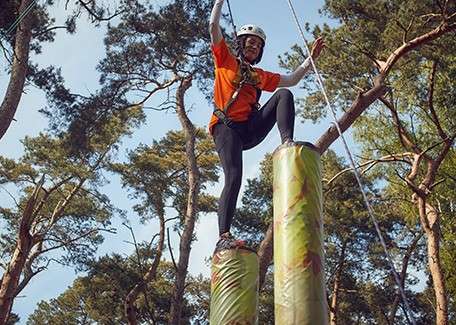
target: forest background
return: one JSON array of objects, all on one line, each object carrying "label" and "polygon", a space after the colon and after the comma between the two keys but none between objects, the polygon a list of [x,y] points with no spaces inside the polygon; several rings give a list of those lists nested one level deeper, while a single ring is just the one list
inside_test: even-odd
[{"label": "forest background", "polygon": [[[212,3],[204,1],[109,2],[41,1],[16,30],[7,30],[19,13],[34,1],[1,1],[0,16],[4,67],[0,83],[5,92],[1,110],[0,181],[1,242],[3,275],[0,291],[1,311],[0,322],[31,324],[72,323],[205,323],[208,298],[209,257],[217,239],[215,200],[223,182],[210,139],[205,133],[210,110],[212,66],[208,45],[207,22]],[[455,321],[454,138],[454,102],[456,62],[454,55],[455,5],[452,1],[358,2],[317,2],[296,4],[302,20],[308,22],[307,37],[324,34],[329,45],[319,63],[331,98],[348,127],[357,120],[349,134],[351,147],[356,151],[368,190],[413,307],[411,313],[421,324],[447,324]],[[347,172],[340,144],[323,132],[332,125],[310,75],[300,86],[293,89],[299,108],[297,138],[319,144],[323,152],[330,143],[332,150],[323,156],[328,293],[332,324],[401,324],[407,317],[352,176]],[[270,322],[272,310],[270,252],[271,188],[269,155],[280,142],[274,131],[263,144],[245,154],[243,200],[239,202],[236,232],[259,247],[263,263],[262,323]],[[237,24],[255,23],[265,28],[269,40],[261,67],[273,71],[287,71],[304,59],[299,38],[285,1],[263,5],[259,0],[232,4]],[[344,114],[351,106],[361,117]]]}]

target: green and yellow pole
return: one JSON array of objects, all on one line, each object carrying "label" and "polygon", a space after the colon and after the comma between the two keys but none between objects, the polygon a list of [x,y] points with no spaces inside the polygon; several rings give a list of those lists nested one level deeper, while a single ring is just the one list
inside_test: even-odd
[{"label": "green and yellow pole", "polygon": [[274,154],[273,159],[274,180],[273,191],[274,221],[274,281],[275,325],[328,325],[328,310],[325,290],[323,241],[322,230],[322,192],[320,155],[311,144],[300,142],[280,146]]},{"label": "green and yellow pole", "polygon": [[257,254],[252,251],[244,249],[232,249],[215,252],[212,259],[211,278],[210,325],[232,325],[236,324],[249,325],[256,325],[258,322],[258,296],[259,274],[259,263]]}]

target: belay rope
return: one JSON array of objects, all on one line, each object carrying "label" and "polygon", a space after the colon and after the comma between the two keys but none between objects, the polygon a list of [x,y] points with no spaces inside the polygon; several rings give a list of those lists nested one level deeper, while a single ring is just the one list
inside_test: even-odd
[{"label": "belay rope", "polygon": [[318,85],[324,97],[327,107],[331,112],[339,135],[342,140],[346,153],[349,158],[351,166],[353,170],[368,211],[368,213],[375,227],[377,234],[382,246],[389,265],[394,276],[395,281],[400,293],[404,306],[404,310],[405,316],[409,324],[417,325],[411,313],[411,309],[401,283],[400,277],[396,270],[393,262],[388,250],[377,220],[374,214],[373,209],[368,199],[352,154],[338,122],[335,110],[331,105],[320,75],[313,59],[301,26],[299,22],[293,5],[291,0],[287,0],[291,11],[301,36],[313,69],[315,73]]},{"label": "belay rope", "polygon": [[9,35],[32,10],[37,3],[37,0],[32,0],[28,6],[24,9],[10,26],[7,30],[4,35],[5,40],[10,40],[8,39],[12,36],[10,35]]}]

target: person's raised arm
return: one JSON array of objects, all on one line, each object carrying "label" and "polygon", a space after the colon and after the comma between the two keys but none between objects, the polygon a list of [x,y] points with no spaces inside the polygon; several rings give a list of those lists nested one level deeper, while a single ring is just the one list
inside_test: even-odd
[{"label": "person's raised arm", "polygon": [[220,26],[219,22],[220,22],[221,13],[224,0],[215,0],[214,3],[211,13],[209,25],[209,30],[212,44],[217,44],[221,41],[223,37]]},{"label": "person's raised arm", "polygon": [[[280,75],[280,79],[278,87],[288,87],[295,86],[305,75],[311,69],[311,65],[310,58],[307,58],[298,68],[291,73],[286,75]],[[324,47],[324,40],[320,37],[313,43],[311,51],[312,60],[316,61],[321,52]]]}]

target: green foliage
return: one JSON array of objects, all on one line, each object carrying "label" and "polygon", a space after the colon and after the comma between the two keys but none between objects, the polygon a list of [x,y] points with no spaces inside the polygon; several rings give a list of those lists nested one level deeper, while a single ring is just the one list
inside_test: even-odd
[{"label": "green foliage", "polygon": [[[55,42],[56,29],[64,29],[67,33],[72,34],[76,32],[77,20],[83,14],[87,14],[96,27],[103,20],[112,14],[112,13],[103,1],[97,0],[91,1],[87,4],[81,1],[76,1],[69,7],[74,9],[69,11],[63,24],[56,26],[56,18],[52,17],[51,13],[54,6],[61,4],[52,0],[36,1],[34,7],[26,16],[31,19],[31,30],[32,36],[30,44],[30,52],[37,54],[42,54],[42,45],[47,42]],[[76,97],[72,94],[64,87],[63,78],[61,77],[59,68],[52,66],[45,68],[41,68],[29,61],[29,68],[27,72],[27,78],[29,82],[46,92],[50,100],[62,101],[65,97],[70,104]],[[19,17],[19,7],[23,1],[15,0],[4,0],[0,2],[0,43],[5,59],[4,69],[7,71],[11,68],[13,53],[13,49],[15,45],[18,26],[11,28]]]},{"label": "green foliage", "polygon": [[258,323],[268,325],[274,325],[274,290],[273,273],[269,271],[266,275],[265,280],[263,287],[259,294],[258,319]]},{"label": "green foliage", "polygon": [[[442,3],[433,1],[352,1],[327,1],[321,13],[339,22],[334,28],[328,25],[316,26],[313,30],[313,36],[324,36],[327,46],[318,61],[318,67],[325,79],[325,86],[333,106],[347,109],[354,100],[358,92],[367,90],[373,86],[373,78],[379,73],[375,60],[386,60],[391,53],[405,42],[430,31],[438,26],[442,21]],[[400,92],[414,99],[414,95],[407,87],[415,88],[427,80],[425,66],[436,59],[443,70],[447,70],[447,63],[442,63],[449,59],[454,62],[453,52],[455,41],[451,32],[434,41],[417,49],[398,62],[388,78],[388,82],[394,93]],[[314,79],[310,75],[304,80],[303,88],[308,91],[308,97],[298,100],[303,118],[317,121],[328,114],[320,92],[310,81]],[[304,52],[301,47],[295,46],[279,58],[281,65],[291,70],[304,60]],[[456,3],[449,1],[447,5],[447,17],[456,12]],[[455,17],[447,23],[455,22]]]},{"label": "green foliage", "polygon": [[[54,324],[58,325],[75,324],[127,324],[123,311],[123,302],[130,289],[140,280],[144,271],[149,265],[153,252],[146,248],[141,250],[141,262],[139,266],[137,256],[122,257],[116,254],[102,257],[90,263],[87,276],[77,278],[72,285],[62,294],[58,298],[52,299],[48,302],[42,301],[27,321],[27,325]],[[171,293],[174,280],[174,270],[172,264],[165,262],[161,262],[157,274],[157,279],[147,286],[146,290],[141,294],[135,304],[139,323],[167,324],[167,320],[172,297]],[[190,320],[194,321],[207,319],[207,313],[209,302],[209,280],[199,277],[188,277],[187,284],[188,288],[185,298],[185,305],[183,309],[183,324],[189,324]]]},{"label": "green foliage", "polygon": [[[188,177],[187,157],[185,151],[185,136],[183,131],[170,131],[161,140],[153,142],[150,147],[142,145],[129,153],[129,162],[125,163],[112,164],[111,169],[121,175],[123,186],[128,186],[133,190],[132,198],[142,201],[134,206],[134,210],[140,215],[143,222],[156,215],[164,216],[166,207],[173,207],[181,218],[184,216],[187,207]],[[199,169],[201,194],[199,195],[198,212],[215,212],[216,198],[204,192],[207,186],[218,180],[218,169],[217,165],[218,159],[215,153],[213,141],[204,129],[197,129],[195,152]]]},{"label": "green foliage", "polygon": [[99,69],[102,73],[101,82],[112,87],[135,89],[139,90],[139,94],[151,92],[155,87],[159,88],[161,84],[165,84],[174,78],[192,76],[193,80],[198,81],[201,90],[207,91],[209,86],[208,82],[212,77],[212,68],[210,51],[208,50],[209,38],[207,30],[207,24],[212,1],[180,0],[172,1],[156,9],[145,1],[136,1],[128,1],[128,9],[121,17],[121,22],[116,26],[110,26],[105,40],[107,56],[99,65]]},{"label": "green foliage", "polygon": [[[328,290],[332,290],[334,281],[333,277],[339,269],[342,269],[339,297],[341,303],[339,307],[339,316],[342,324],[348,324],[360,321],[364,324],[387,324],[386,318],[391,311],[392,299],[396,293],[392,275],[372,222],[368,216],[357,182],[352,172],[342,172],[348,168],[345,163],[330,150],[323,158],[325,200],[324,205],[324,220],[326,260],[326,273],[329,277],[328,282]],[[399,210],[394,207],[394,201],[390,201],[380,192],[374,188],[375,180],[363,177],[363,183],[375,212],[375,216],[378,222],[390,254],[401,266],[405,251],[413,240],[416,231],[405,224]],[[409,264],[419,269],[423,266],[422,257],[418,248],[410,259]],[[408,273],[407,286],[416,284],[416,278]],[[396,322],[405,322],[404,315],[399,310]],[[407,295],[413,299],[414,293],[406,287]],[[424,314],[422,310],[418,308],[414,311],[418,314]]]},{"label": "green foliage", "polygon": [[243,194],[241,208],[236,210],[232,227],[235,234],[248,241],[252,246],[258,246],[264,234],[272,220],[273,211],[272,202],[272,155],[268,153],[260,164],[260,175],[256,178],[247,180],[246,188]]},{"label": "green foliage", "polygon": [[[328,151],[322,158],[324,193],[324,224],[328,296],[331,296],[336,272],[341,269],[338,318],[341,324],[351,324],[359,322],[363,324],[386,324],[384,317],[390,312],[396,291],[391,273],[371,220],[368,215],[354,175],[349,171],[343,172],[347,167],[341,158],[337,157],[334,152]],[[258,245],[265,231],[272,220],[272,162],[271,155],[267,155],[261,163],[260,175],[253,179],[248,180],[241,207],[237,212],[233,225],[237,235],[248,240],[254,245]],[[417,230],[404,222],[400,210],[396,208],[394,200],[390,200],[375,188],[376,179],[362,178],[376,211],[376,215],[390,252],[400,266],[406,250],[415,237]],[[273,318],[273,287],[267,278],[261,297],[260,308],[264,323],[268,324]],[[409,289],[416,283],[417,278],[409,273],[406,282],[406,289],[414,307],[415,316],[425,319],[427,310],[423,304],[418,302],[419,296]],[[424,260],[422,241],[409,259],[409,268],[422,269]],[[403,313],[399,310],[396,317],[397,322],[405,322]]]},{"label": "green foliage", "polygon": [[[35,138],[28,138],[24,139],[25,152],[24,156],[16,161],[0,156],[0,183],[10,186],[19,194],[16,205],[11,207],[4,206],[0,208],[0,216],[5,226],[1,233],[1,246],[3,265],[7,264],[16,244],[19,225],[25,217],[25,208],[32,192],[42,175],[45,175],[42,190],[38,193],[40,205],[35,207],[36,215],[31,217],[30,233],[37,238],[39,245],[34,248],[39,257],[30,258],[35,270],[43,270],[42,266],[50,262],[51,258],[66,265],[74,265],[78,268],[83,268],[85,263],[95,253],[96,247],[103,241],[100,231],[109,229],[110,219],[116,210],[110,203],[108,198],[98,191],[98,187],[104,183],[101,174],[102,164],[108,160],[107,153],[111,147],[104,148],[104,152],[100,152],[85,159],[77,159],[69,154],[61,140],[42,134]],[[62,256],[46,256],[44,252],[61,249]],[[63,211],[58,210],[64,205]]]},{"label": "green foliage", "polygon": [[[380,208],[382,221],[385,210],[395,221],[395,227],[387,230],[398,243],[392,249],[394,254],[400,253],[411,241],[411,236],[418,234],[419,214],[412,196],[413,192],[404,179],[411,174],[414,153],[425,153],[431,159],[436,159],[441,150],[445,139],[454,139],[456,126],[455,105],[454,86],[456,71],[455,40],[453,31],[418,47],[395,63],[386,80],[391,91],[381,101],[374,103],[354,125],[354,135],[361,148],[361,155],[365,161],[378,160],[377,164],[372,166],[372,177],[378,177],[382,191]],[[456,24],[456,3],[452,1],[347,1],[327,1],[322,12],[340,23],[336,27],[318,26],[313,29],[314,36],[323,34],[328,47],[318,61],[318,65],[325,78],[326,91],[335,107],[348,108],[355,98],[357,92],[362,92],[372,87],[374,78],[379,72],[378,61],[384,61],[397,49],[407,42],[445,24]],[[452,241],[454,232],[449,221],[453,215],[451,195],[454,184],[454,143],[436,176],[436,182],[445,181],[433,189],[426,201],[438,208],[441,220],[442,248],[441,253],[444,271],[451,291],[455,266]],[[302,117],[317,120],[327,114],[321,96],[311,85],[306,87],[310,95],[300,101],[303,112]],[[415,315],[427,324],[432,322],[432,316],[425,317],[429,307],[429,301],[434,301],[432,295],[422,300],[423,294],[409,296],[420,300]],[[291,68],[302,60],[302,51],[298,46],[281,58],[283,66]],[[410,263],[417,269],[422,270],[427,257],[420,240],[419,246]],[[423,159],[416,170],[414,181],[418,186],[425,178],[428,171],[427,159]],[[381,261],[370,258],[376,268],[384,269]],[[397,224],[401,225],[406,231],[397,230]],[[454,299],[450,298],[450,304],[454,311]]]},{"label": "green foliage", "polygon": [[[6,267],[11,262],[12,254],[18,242],[20,224],[33,240],[30,251],[24,252],[27,258],[23,271],[19,291],[23,288],[34,275],[44,270],[52,260],[62,264],[75,266],[77,270],[85,268],[87,263],[94,255],[99,244],[103,241],[102,231],[110,231],[110,221],[113,215],[121,212],[110,203],[109,198],[100,191],[100,187],[106,184],[103,172],[110,163],[120,140],[124,135],[129,134],[141,115],[141,110],[132,108],[128,114],[111,115],[100,128],[90,134],[85,146],[81,148],[70,132],[60,131],[58,136],[41,134],[34,138],[26,137],[23,141],[25,154],[17,160],[0,157],[0,184],[8,187],[14,200],[14,205],[0,207],[0,217],[5,226],[0,233],[0,247],[2,255],[2,265]],[[38,199],[30,212],[26,208],[35,190]]]}]

